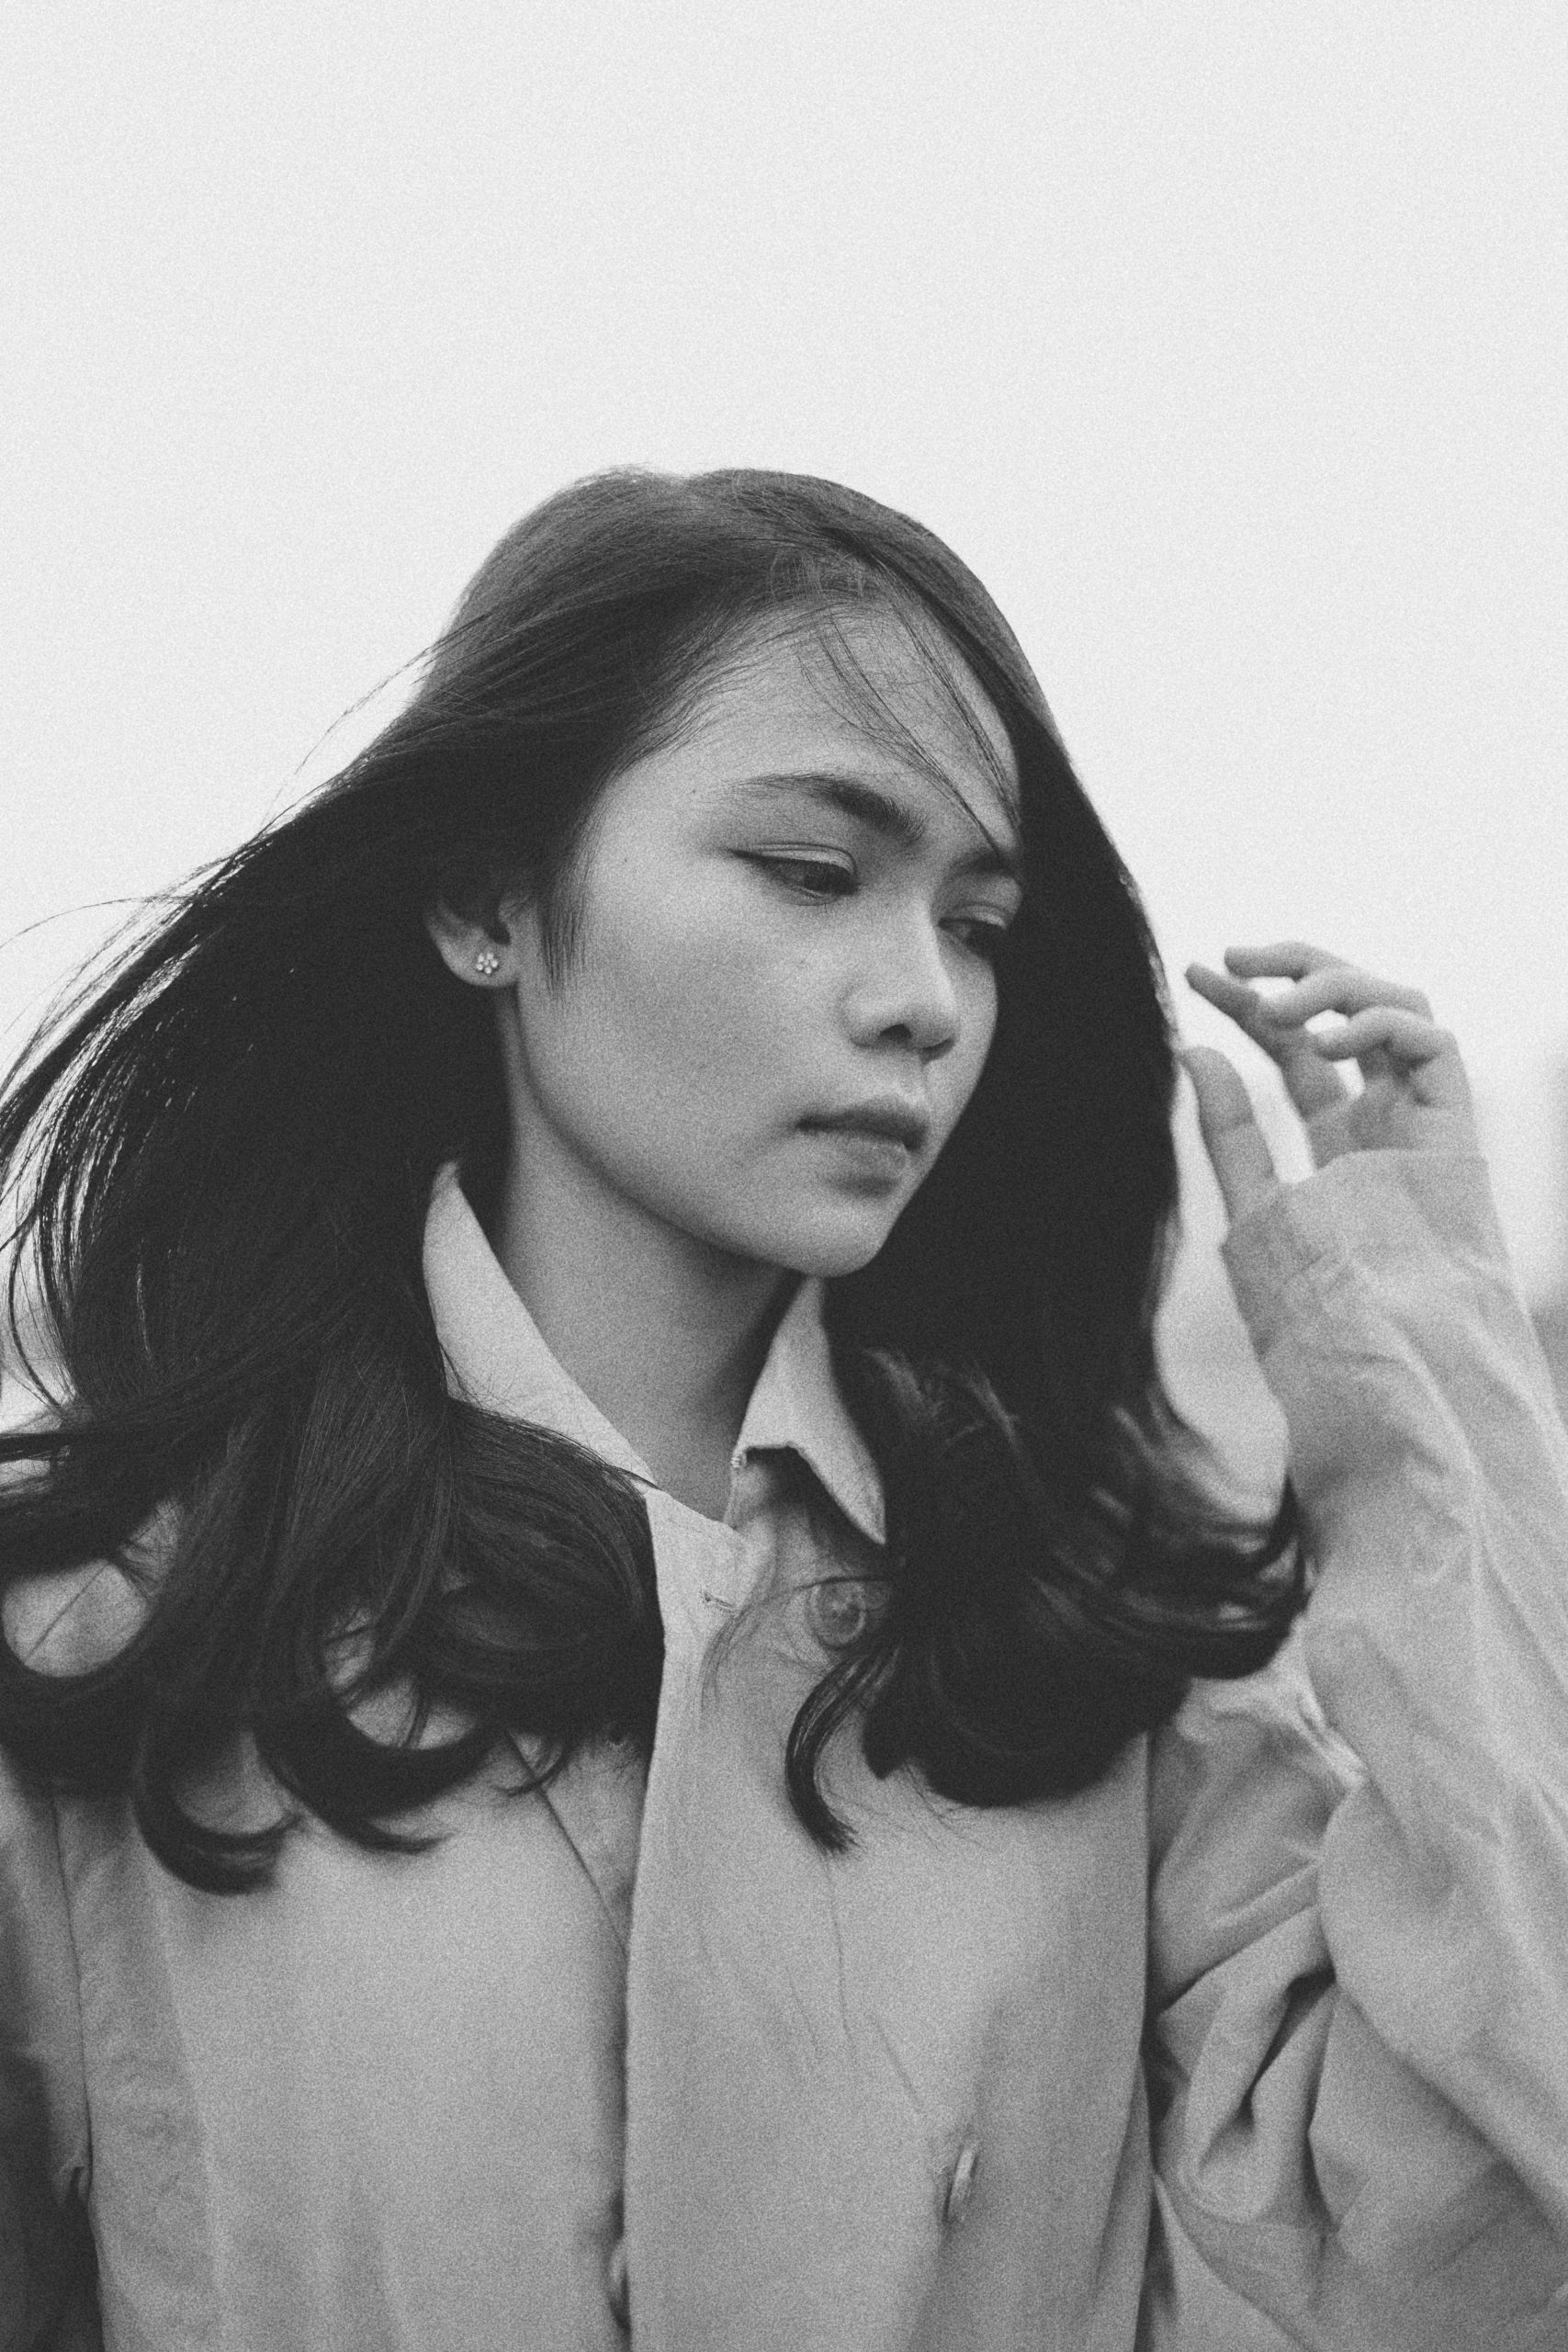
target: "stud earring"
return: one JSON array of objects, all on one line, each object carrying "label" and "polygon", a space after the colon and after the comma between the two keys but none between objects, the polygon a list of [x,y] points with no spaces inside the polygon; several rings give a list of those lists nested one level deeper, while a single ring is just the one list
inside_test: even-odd
[{"label": "stud earring", "polygon": [[478,952],[474,957],[474,969],[486,978],[492,976],[500,967],[502,958],[493,949],[487,947]]}]

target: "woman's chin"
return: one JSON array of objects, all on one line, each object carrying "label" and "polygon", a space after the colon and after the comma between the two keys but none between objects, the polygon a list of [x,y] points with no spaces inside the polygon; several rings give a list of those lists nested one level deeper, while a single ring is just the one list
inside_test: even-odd
[{"label": "woman's chin", "polygon": [[857,1196],[836,1189],[831,1192],[765,1201],[753,1196],[745,1217],[671,1216],[668,1205],[663,1214],[694,1238],[734,1260],[774,1268],[783,1272],[829,1279],[856,1272],[871,1262],[886,1243],[908,1203],[908,1188]]},{"label": "woman's chin", "polygon": [[875,1217],[826,1218],[789,1236],[781,1235],[771,1260],[787,1271],[806,1276],[831,1279],[857,1272],[873,1261],[886,1242],[897,1218],[884,1215]]}]

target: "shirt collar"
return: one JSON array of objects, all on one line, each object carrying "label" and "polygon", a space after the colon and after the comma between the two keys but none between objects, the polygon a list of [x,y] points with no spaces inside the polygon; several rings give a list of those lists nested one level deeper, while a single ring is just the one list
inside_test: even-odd
[{"label": "shirt collar", "polygon": [[779,1323],[746,1409],[732,1461],[737,1469],[752,1453],[776,1449],[791,1449],[803,1458],[830,1498],[861,1533],[879,1546],[886,1538],[882,1483],[871,1453],[842,1401],[832,1369],[829,1344],[824,1320],[825,1283],[818,1277],[804,1278]]},{"label": "shirt collar", "polygon": [[[560,1365],[502,1268],[449,1164],[439,1172],[432,1193],[423,1242],[423,1275],[452,1391],[484,1409],[557,1430],[650,1487],[657,1484],[647,1464]],[[753,1454],[774,1450],[792,1450],[805,1461],[833,1501],[861,1533],[880,1545],[886,1532],[881,1484],[874,1461],[838,1392],[823,1317],[825,1285],[819,1278],[805,1278],[781,1318],[747,1407],[731,1462],[738,1472]]]}]

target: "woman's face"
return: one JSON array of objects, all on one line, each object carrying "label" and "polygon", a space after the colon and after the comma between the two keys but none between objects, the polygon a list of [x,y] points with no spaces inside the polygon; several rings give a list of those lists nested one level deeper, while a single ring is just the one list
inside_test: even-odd
[{"label": "woman's face", "polygon": [[989,956],[1020,906],[1015,763],[997,713],[954,655],[945,687],[895,616],[871,609],[848,615],[839,635],[874,695],[848,696],[811,633],[758,639],[701,698],[676,741],[637,761],[609,784],[597,807],[581,874],[579,958],[556,991],[546,981],[536,914],[508,906],[517,985],[507,992],[503,1020],[522,1175],[564,1167],[571,1182],[730,1257],[807,1274],[841,1275],[873,1258],[946,1143],[978,1080],[996,1026],[996,983]]}]

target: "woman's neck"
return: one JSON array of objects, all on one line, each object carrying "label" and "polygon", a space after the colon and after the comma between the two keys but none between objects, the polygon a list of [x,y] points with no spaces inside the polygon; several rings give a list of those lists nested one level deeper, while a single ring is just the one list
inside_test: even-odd
[{"label": "woman's neck", "polygon": [[526,1154],[513,1151],[490,1238],[508,1278],[564,1370],[648,1464],[660,1486],[710,1518],[722,1518],[728,1499],[730,1458],[749,1397],[795,1280],[773,1268],[730,1257],[666,1226],[597,1181],[580,1162],[558,1157],[539,1139]]}]

